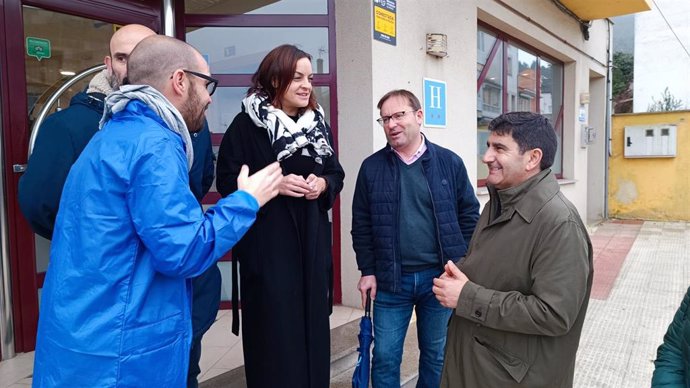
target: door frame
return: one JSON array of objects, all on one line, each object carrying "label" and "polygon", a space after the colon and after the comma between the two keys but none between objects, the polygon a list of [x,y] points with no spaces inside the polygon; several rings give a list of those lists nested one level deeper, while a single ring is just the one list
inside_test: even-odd
[{"label": "door frame", "polygon": [[14,329],[15,351],[20,352],[32,351],[35,345],[38,316],[38,289],[42,286],[43,274],[36,274],[34,239],[34,234],[27,222],[21,214],[18,204],[18,183],[20,174],[13,171],[14,164],[26,164],[29,135],[24,46],[24,29],[22,13],[22,6],[33,6],[47,10],[117,24],[139,23],[158,31],[162,28],[162,2],[155,0],[144,1],[122,0],[115,2],[104,0],[73,0],[69,1],[51,0],[0,0],[0,16],[3,20],[5,28],[0,39],[0,102],[3,114],[2,121],[4,183],[6,190],[4,195],[8,224],[8,235],[12,288],[12,308],[14,320]]}]

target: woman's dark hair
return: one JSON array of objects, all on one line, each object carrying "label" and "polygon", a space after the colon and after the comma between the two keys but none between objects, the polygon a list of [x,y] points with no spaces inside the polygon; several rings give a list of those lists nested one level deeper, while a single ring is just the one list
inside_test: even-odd
[{"label": "woman's dark hair", "polygon": [[[264,95],[271,101],[272,105],[278,108],[282,108],[282,98],[294,78],[297,63],[301,58],[306,58],[311,62],[312,58],[309,54],[301,50],[295,46],[286,44],[277,47],[272,50],[264,57],[257,70],[252,77],[252,85],[248,90],[247,95],[256,94]],[[316,109],[316,100],[312,90],[307,108],[312,109]]]}]

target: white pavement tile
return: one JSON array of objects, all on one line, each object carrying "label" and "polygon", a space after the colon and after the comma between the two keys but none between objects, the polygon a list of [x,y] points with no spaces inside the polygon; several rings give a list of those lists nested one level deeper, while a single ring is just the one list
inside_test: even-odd
[{"label": "white pavement tile", "polygon": [[586,388],[595,387],[608,388],[649,386],[656,356],[656,350],[663,340],[663,336],[690,283],[690,223],[645,222],[622,267],[609,298],[605,300],[590,300],[587,316],[583,329],[576,365],[574,388]]},{"label": "white pavement tile", "polygon": [[33,366],[34,352],[30,352],[26,353],[22,353],[11,359],[0,362],[0,388],[5,388],[17,383],[26,378],[31,376],[33,372]]},{"label": "white pavement tile", "polygon": [[222,374],[230,371],[230,369],[217,368],[213,368],[204,374],[203,374],[201,378],[199,378],[199,382],[201,382],[205,381]]},{"label": "white pavement tile", "polygon": [[201,371],[200,375],[204,375],[208,370],[215,367],[215,366],[221,359],[231,348],[223,346],[202,346],[202,353],[200,363],[199,363]]},{"label": "white pavement tile", "polygon": [[233,347],[228,350],[218,361],[212,368],[219,368],[224,369],[231,370],[240,366],[244,363],[242,347],[241,343]]}]

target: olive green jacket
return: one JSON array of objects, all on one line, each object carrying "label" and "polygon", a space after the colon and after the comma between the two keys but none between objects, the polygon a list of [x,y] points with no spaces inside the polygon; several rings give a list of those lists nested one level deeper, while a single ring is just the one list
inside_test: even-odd
[{"label": "olive green jacket", "polygon": [[490,198],[481,215],[467,254],[460,267],[470,280],[464,287],[448,329],[447,345],[441,386],[447,388],[518,387],[555,388],[572,386],[576,353],[591,290],[593,270],[591,241],[576,209],[563,195],[553,174],[547,169],[518,186],[499,191],[489,186]]}]

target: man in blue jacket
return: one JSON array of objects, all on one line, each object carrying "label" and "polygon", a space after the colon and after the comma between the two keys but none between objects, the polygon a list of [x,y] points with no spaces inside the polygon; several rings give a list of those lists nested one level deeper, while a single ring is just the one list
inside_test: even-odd
[{"label": "man in blue jacket", "polygon": [[191,320],[191,278],[202,273],[230,250],[252,224],[260,207],[277,195],[281,173],[279,163],[274,163],[250,176],[244,166],[238,178],[238,191],[223,199],[204,213],[190,190],[188,173],[193,164],[193,149],[189,129],[201,127],[217,81],[210,77],[208,66],[199,52],[184,42],[166,36],[152,36],[139,43],[130,56],[127,67],[130,84],[107,97],[101,128],[87,145],[68,175],[60,203],[42,297],[36,347],[33,387],[182,387],[186,383],[192,333]]},{"label": "man in blue jacket", "polygon": [[[98,124],[103,114],[105,97],[120,87],[126,75],[126,63],[131,52],[142,39],[155,34],[150,28],[136,24],[122,26],[110,39],[110,54],[104,58],[106,69],[99,73],[90,81],[88,89],[75,95],[68,108],[50,115],[41,126],[27,169],[19,181],[19,195],[20,209],[36,234],[51,240],[61,194],[68,172],[98,128]],[[194,338],[190,358],[188,388],[198,387],[197,377],[200,372],[201,339],[214,321],[219,308],[222,278],[217,265],[212,265],[208,270],[193,280],[193,299],[192,310]],[[194,163],[189,173],[190,189],[200,203],[212,185],[214,178],[213,150],[208,125],[206,121],[201,131],[191,134],[194,153]]]},{"label": "man in blue jacket", "polygon": [[378,120],[385,132],[388,145],[363,161],[357,179],[352,208],[352,238],[359,269],[362,275],[358,285],[364,303],[368,290],[374,302],[374,332],[375,344],[373,352],[372,383],[374,388],[400,387],[400,367],[405,336],[413,309],[416,313],[420,354],[418,388],[438,387],[442,368],[447,324],[452,311],[441,306],[432,293],[433,279],[443,273],[443,267],[447,260],[457,261],[464,255],[477,221],[479,205],[461,158],[451,151],[430,142],[420,131],[424,113],[416,96],[407,90],[393,90],[382,97],[377,105],[381,116]]}]

